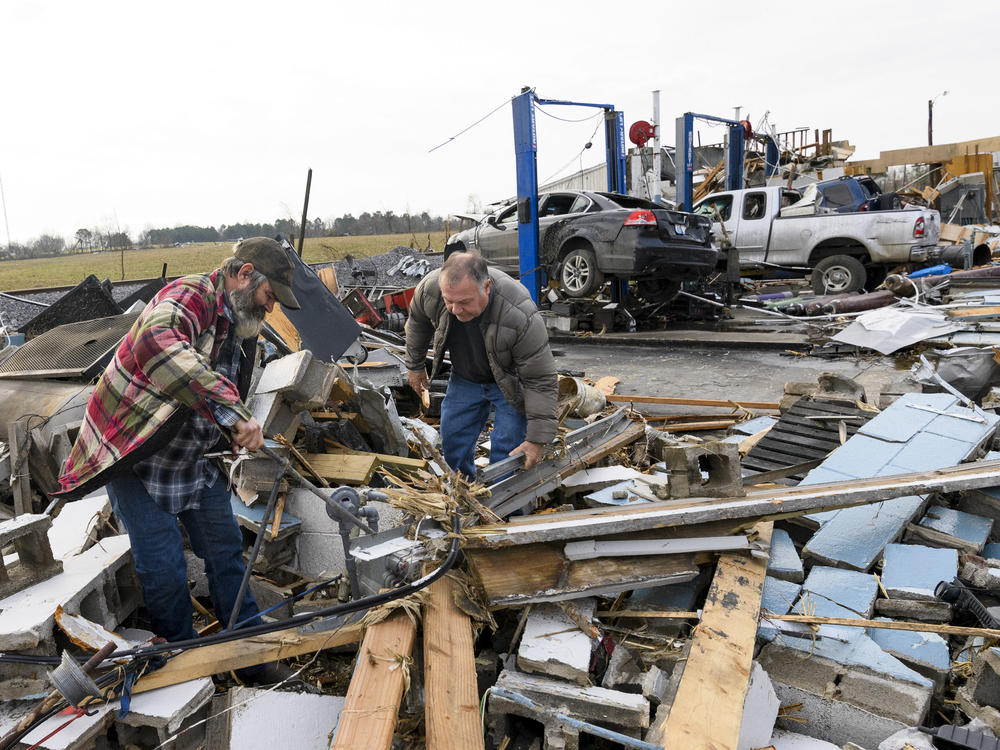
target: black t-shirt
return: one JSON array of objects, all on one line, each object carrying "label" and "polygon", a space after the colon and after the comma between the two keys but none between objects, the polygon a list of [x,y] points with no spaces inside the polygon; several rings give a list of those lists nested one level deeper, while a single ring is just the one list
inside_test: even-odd
[{"label": "black t-shirt", "polygon": [[463,323],[451,314],[446,346],[449,352],[453,370],[458,376],[470,382],[486,384],[495,382],[487,357],[481,325],[485,311],[469,322]]}]

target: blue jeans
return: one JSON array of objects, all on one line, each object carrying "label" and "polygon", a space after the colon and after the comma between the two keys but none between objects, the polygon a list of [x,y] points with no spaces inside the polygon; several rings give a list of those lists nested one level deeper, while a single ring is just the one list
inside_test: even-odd
[{"label": "blue jeans", "polygon": [[474,461],[476,444],[488,418],[491,404],[495,411],[492,431],[490,435],[490,462],[494,463],[507,457],[510,451],[525,441],[526,431],[526,417],[509,403],[495,383],[486,384],[474,383],[461,378],[453,373],[450,378],[445,397],[442,403],[440,420],[443,456],[450,468],[471,478],[476,476]]},{"label": "blue jeans", "polygon": [[[246,569],[242,555],[242,536],[232,512],[230,501],[231,492],[224,475],[202,491],[200,508],[183,511],[176,516],[161,509],[150,496],[135,473],[131,471],[111,480],[107,487],[114,513],[124,524],[130,538],[135,567],[154,632],[171,642],[196,637],[192,622],[192,609],[182,535],[178,523],[182,521],[196,555],[204,561],[216,619],[227,625]],[[237,622],[253,617],[260,611],[248,587],[241,604]],[[246,624],[259,624],[259,617]]]}]

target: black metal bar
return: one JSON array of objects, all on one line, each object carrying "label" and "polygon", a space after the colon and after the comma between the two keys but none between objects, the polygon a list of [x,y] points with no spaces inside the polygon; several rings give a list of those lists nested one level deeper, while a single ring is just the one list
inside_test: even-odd
[{"label": "black metal bar", "polygon": [[311,186],[312,170],[310,167],[308,170],[302,217],[300,226],[300,230],[298,246],[298,254],[301,259],[303,252],[303,246],[306,229],[307,215]]}]

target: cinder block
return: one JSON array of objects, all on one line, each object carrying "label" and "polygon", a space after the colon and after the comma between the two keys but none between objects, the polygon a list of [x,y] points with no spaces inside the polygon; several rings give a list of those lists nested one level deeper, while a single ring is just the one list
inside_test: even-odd
[{"label": "cinder block", "polygon": [[1000,649],[996,648],[982,649],[973,661],[973,676],[969,679],[966,688],[971,699],[978,705],[1000,709]]},{"label": "cinder block", "polygon": [[265,394],[256,394],[250,397],[247,404],[257,422],[262,426],[263,432],[268,437],[280,434],[289,440],[293,440],[301,420],[301,414],[289,406],[278,393],[267,393]]},{"label": "cinder block", "polygon": [[603,678],[601,682],[601,686],[609,689],[618,690],[626,692],[643,693],[643,684],[646,674],[643,670],[634,656],[625,646],[619,644],[615,646]]},{"label": "cinder block", "polygon": [[[664,447],[662,457],[668,469],[670,484],[671,497],[726,497],[741,496],[745,494],[742,482],[742,474],[738,446],[731,443],[716,442],[682,447]],[[707,473],[707,479],[702,476]]]},{"label": "cinder block", "polygon": [[920,726],[925,717],[934,691],[926,687],[866,673],[857,668],[851,668],[841,679],[838,686],[841,699],[850,704],[876,715],[898,721],[906,726]]},{"label": "cinder block", "polygon": [[910,619],[924,622],[947,623],[952,620],[952,610],[950,605],[944,602],[938,602],[880,598],[875,601],[875,613],[893,619]]},{"label": "cinder block", "polygon": [[0,597],[8,596],[56,575],[63,570],[62,561],[54,560],[48,536],[48,532],[52,524],[52,519],[46,514],[24,514],[0,523],[0,548],[12,544],[17,552],[17,559],[9,563],[5,558],[0,566]]},{"label": "cinder block", "polygon": [[129,538],[123,535],[107,538],[86,552],[65,560],[63,572],[49,579],[0,600],[0,649],[15,651],[33,648],[51,639],[56,608],[60,606],[68,613],[79,614],[112,630],[139,605],[141,596],[131,559]]},{"label": "cinder block", "polygon": [[242,750],[246,748],[294,748],[298,750],[325,750],[331,746],[345,701],[343,697],[240,687],[216,698],[212,705],[212,713],[205,747],[214,750]]},{"label": "cinder block", "polygon": [[876,628],[869,628],[869,637],[885,651],[933,682],[936,694],[940,692],[943,688],[952,664],[947,640],[937,634]]},{"label": "cinder block", "polygon": [[206,732],[203,721],[207,718],[215,686],[210,678],[201,678],[132,696],[128,713],[122,718],[116,718],[115,724],[120,744],[138,747],[163,747],[172,750],[196,750],[204,746]]}]

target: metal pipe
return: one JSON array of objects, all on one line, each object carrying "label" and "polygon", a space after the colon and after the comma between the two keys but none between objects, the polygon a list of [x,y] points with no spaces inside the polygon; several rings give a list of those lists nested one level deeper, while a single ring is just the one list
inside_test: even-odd
[{"label": "metal pipe", "polygon": [[287,468],[279,463],[278,470],[276,474],[268,501],[253,548],[250,554],[237,596],[233,605],[226,628],[228,630],[232,629],[239,614],[241,603],[248,587],[250,578],[272,515],[276,506],[281,480]]}]

